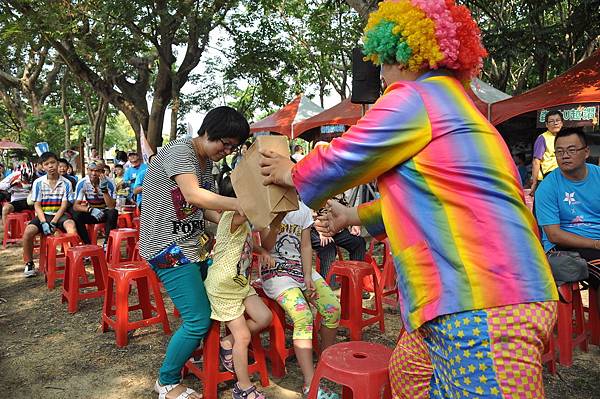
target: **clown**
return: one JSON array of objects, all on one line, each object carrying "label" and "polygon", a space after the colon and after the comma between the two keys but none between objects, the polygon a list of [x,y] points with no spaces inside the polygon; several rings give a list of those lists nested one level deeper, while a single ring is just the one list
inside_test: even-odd
[{"label": "clown", "polygon": [[323,232],[331,234],[348,225],[364,225],[373,237],[390,240],[396,269],[403,323],[407,331],[399,341],[390,362],[390,378],[394,395],[401,398],[498,397],[543,397],[541,352],[555,320],[557,291],[537,233],[537,225],[526,207],[518,173],[503,138],[476,108],[464,90],[464,85],[480,71],[486,52],[481,43],[479,30],[466,7],[455,4],[454,0],[383,1],[370,16],[363,37],[365,57],[380,66],[385,93],[358,123],[328,145],[319,146],[295,165],[272,152],[264,152],[261,163],[266,182],[295,187],[303,201],[314,209],[321,208],[327,199],[352,187],[377,179],[381,198],[354,208],[346,208],[332,201],[327,202],[330,212],[320,220],[318,228]]}]

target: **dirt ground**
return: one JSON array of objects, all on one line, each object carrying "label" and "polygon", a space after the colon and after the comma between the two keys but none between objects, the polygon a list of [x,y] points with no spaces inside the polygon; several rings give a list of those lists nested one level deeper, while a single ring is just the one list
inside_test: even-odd
[{"label": "dirt ground", "polygon": [[[66,310],[66,305],[60,302],[60,285],[52,291],[47,290],[42,276],[26,279],[22,276],[21,246],[13,246],[0,252],[0,397],[5,398],[157,398],[152,389],[169,337],[157,326],[137,330],[130,335],[129,345],[122,349],[116,348],[114,333],[99,331],[102,299],[98,298],[80,302],[79,311],[71,316]],[[592,346],[587,354],[576,350],[574,364],[571,368],[560,367],[556,376],[545,373],[544,377],[547,399],[578,398],[600,398],[600,347]],[[301,398],[300,392],[302,381],[297,364],[292,357],[288,362],[288,374],[282,379],[271,379],[269,387],[263,389],[268,398]],[[399,330],[399,314],[392,308],[386,307],[386,333],[382,334],[375,326],[366,329],[363,339],[392,347]],[[231,398],[232,382],[221,384],[219,388],[219,398]],[[172,329],[176,329],[181,321],[172,315],[173,308],[170,300],[165,299]],[[185,383],[200,391],[201,385],[194,376],[186,377]],[[347,340],[343,329],[339,337],[340,341]]]}]

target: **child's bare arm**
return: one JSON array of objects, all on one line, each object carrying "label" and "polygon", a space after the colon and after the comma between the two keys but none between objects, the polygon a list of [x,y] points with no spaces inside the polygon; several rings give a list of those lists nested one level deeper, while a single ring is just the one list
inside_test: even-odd
[{"label": "child's bare arm", "polygon": [[204,210],[204,216],[205,220],[207,220],[213,223],[218,224],[220,220],[221,216],[222,213],[214,210]]},{"label": "child's bare arm", "polygon": [[260,232],[262,247],[266,249],[267,251],[271,251],[275,244],[280,225],[286,214],[287,213],[279,213],[275,218],[268,228],[263,230]]},{"label": "child's bare arm", "polygon": [[248,219],[246,217],[236,212],[233,217],[232,220],[230,230],[231,234],[232,233],[236,231],[238,227],[245,223]]},{"label": "child's bare arm", "polygon": [[41,207],[41,202],[37,201],[35,201],[34,204],[34,208],[36,216],[41,223],[45,222],[45,216]]},{"label": "child's bare arm", "polygon": [[310,233],[311,229],[310,228],[303,229],[301,237],[301,260],[303,271],[304,278],[307,290],[311,297],[315,289],[313,280],[312,279],[312,260],[313,250],[312,250]]},{"label": "child's bare arm", "polygon": [[58,222],[66,210],[68,206],[68,200],[63,200],[59,209],[53,217],[51,221],[49,222],[54,223]]}]

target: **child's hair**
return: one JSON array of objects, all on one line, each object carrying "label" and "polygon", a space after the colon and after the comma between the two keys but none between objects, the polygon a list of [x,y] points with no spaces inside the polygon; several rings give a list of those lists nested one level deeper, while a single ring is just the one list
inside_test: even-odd
[{"label": "child's hair", "polygon": [[231,197],[236,198],[235,190],[234,189],[229,175],[225,175],[219,184],[219,194],[226,197]]},{"label": "child's hair", "polygon": [[119,164],[115,164],[117,165],[114,165],[114,169],[123,169],[123,165]]},{"label": "child's hair", "polygon": [[59,157],[58,162],[60,165],[61,163],[66,165],[67,167],[71,166],[68,160],[64,158],[60,158]]},{"label": "child's hair", "polygon": [[106,165],[104,165],[105,172],[108,174],[110,174],[111,170],[110,166]]},{"label": "child's hair", "polygon": [[52,152],[44,152],[40,157],[38,161],[39,164],[42,164],[50,159],[53,159],[57,161],[58,163],[58,158],[56,154]]}]

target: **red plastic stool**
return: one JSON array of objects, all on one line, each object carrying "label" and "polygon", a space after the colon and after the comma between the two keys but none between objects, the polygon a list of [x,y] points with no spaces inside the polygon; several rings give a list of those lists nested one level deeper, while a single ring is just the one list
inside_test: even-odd
[{"label": "red plastic stool", "polygon": [[91,224],[86,224],[86,228],[88,233],[88,236],[92,245],[96,245],[97,243],[98,236],[99,232],[102,232],[105,236],[105,224],[106,223],[102,222],[101,223]]},{"label": "red plastic stool", "polygon": [[139,216],[134,216],[132,220],[132,228],[136,229],[139,233],[140,227],[140,220]]},{"label": "red plastic stool", "polygon": [[573,362],[573,349],[577,346],[586,353],[588,349],[588,335],[585,329],[584,311],[580,291],[579,283],[566,283],[557,288],[562,298],[558,303],[558,318],[557,322],[559,359],[559,363],[564,366],[571,366]]},{"label": "red plastic stool", "polygon": [[[124,262],[128,262],[133,260],[135,246],[138,240],[139,235],[137,230],[129,228],[121,228],[117,229],[111,230],[107,243],[106,254],[107,263],[111,266],[116,266]],[[126,255],[123,259],[121,252],[121,243],[126,242]]]},{"label": "red plastic stool", "polygon": [[[117,347],[125,347],[128,342],[128,331],[154,324],[161,323],[166,334],[171,333],[157,278],[155,274],[145,261],[124,263],[108,268],[108,278],[102,316],[102,331],[106,332],[110,326],[115,331]],[[138,304],[130,306],[129,299],[130,285],[134,280],[137,284]],[[129,321],[129,311],[142,310],[142,320],[134,321]],[[154,297],[155,305],[151,304],[150,289]],[[154,311],[157,316],[152,316]]]},{"label": "red plastic stool", "polygon": [[32,220],[35,216],[35,211],[31,209],[26,209],[21,212],[24,213],[28,215],[29,220]]},{"label": "red plastic stool", "polygon": [[[99,246],[95,245],[83,245],[81,246],[68,248],[64,274],[62,296],[62,302],[68,302],[68,313],[75,313],[78,309],[78,302],[85,299],[103,297],[105,294],[108,272],[103,249]],[[94,272],[94,280],[90,281],[80,282],[80,276],[87,275],[85,268],[84,261],[84,257],[89,257],[92,263]],[[96,287],[95,291],[81,293],[80,288]]]},{"label": "red plastic stool", "polygon": [[[588,289],[588,301],[589,305],[587,309],[588,317],[587,329],[590,335],[590,343],[594,345],[600,345],[600,310],[598,307],[598,297],[600,294],[600,289],[595,289],[590,286]],[[587,262],[595,265],[600,265],[600,259]]]},{"label": "red plastic stool", "polygon": [[[363,281],[365,277],[369,276],[373,277],[375,292],[379,292],[379,285],[372,265],[368,263],[360,261],[336,261],[332,263],[331,268],[327,277],[327,282],[330,282],[333,275],[341,277],[341,294],[340,298],[341,308],[341,314],[340,325],[349,329],[350,333],[350,339],[358,341],[362,339],[362,329],[367,326],[372,324],[379,323],[379,329],[385,333],[384,316],[381,300],[381,296],[375,294],[375,309],[363,308],[362,303]],[[363,314],[367,314],[373,316],[363,320]]]},{"label": "red plastic stool", "polygon": [[[365,257],[365,262],[373,264],[379,287],[379,289],[376,293],[373,285],[372,278],[366,278],[363,282],[367,291],[373,292],[381,297],[381,301],[391,306],[398,307],[399,305],[399,295],[396,280],[396,272],[390,245],[389,240],[378,241],[373,239],[370,244],[369,249]],[[375,247],[378,243],[383,245],[383,257],[381,265],[377,264],[374,257]],[[395,295],[395,299],[387,297]]]},{"label": "red plastic stool", "polygon": [[133,213],[127,212],[125,213],[119,213],[117,221],[117,226],[119,229],[124,228],[133,228]]},{"label": "red plastic stool", "polygon": [[12,243],[17,243],[21,242],[25,230],[25,226],[29,221],[30,219],[28,214],[23,212],[14,212],[7,215],[6,222],[4,227],[3,242],[3,248],[6,249],[7,244]]},{"label": "red plastic stool", "polygon": [[[204,338],[202,346],[197,349],[194,353],[195,358],[202,356],[202,367],[198,364],[192,362],[188,360],[182,370],[183,377],[190,373],[194,375],[202,381],[204,398],[217,398],[217,387],[220,382],[235,380],[235,374],[228,371],[219,371],[220,362],[219,358],[220,338],[220,322],[213,321],[208,333]],[[251,351],[254,362],[248,365],[248,374],[259,373],[261,385],[265,387],[269,386],[269,382],[264,351],[261,345],[260,335],[253,335],[251,339]]]},{"label": "red plastic stool", "polygon": [[548,370],[552,375],[556,375],[557,371],[557,360],[556,345],[555,341],[556,339],[553,332],[554,327],[548,338],[548,341],[545,346],[545,350],[542,356],[541,360],[543,364],[547,364]]},{"label": "red plastic stool", "polygon": [[360,341],[337,343],[323,351],[314,374],[307,399],[316,399],[321,378],[325,378],[339,384],[343,385],[342,395],[343,399],[353,398],[362,399],[392,399],[388,371],[389,360],[392,354],[392,349],[379,344]]},{"label": "red plastic stool", "polygon": [[[68,248],[79,245],[80,239],[78,235],[74,234],[61,234],[57,235],[45,236],[41,236],[40,265],[40,269],[45,275],[45,279],[47,283],[47,287],[51,290],[55,288],[55,282],[59,279],[64,279],[64,273],[65,267],[63,263],[59,265],[58,261],[61,259],[65,259],[66,264],[66,255]],[[60,247],[60,251],[57,251],[57,247]]]},{"label": "red plastic stool", "polygon": [[600,295],[599,290],[589,287],[588,294],[589,292],[588,300],[589,300],[587,329],[590,334],[590,343],[596,345],[600,345],[600,310],[598,307],[598,295]]}]

